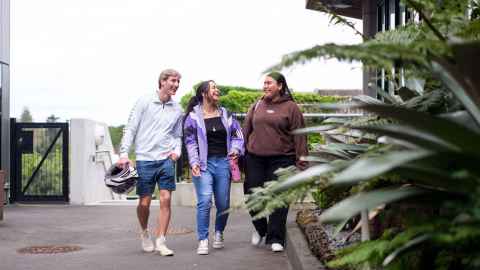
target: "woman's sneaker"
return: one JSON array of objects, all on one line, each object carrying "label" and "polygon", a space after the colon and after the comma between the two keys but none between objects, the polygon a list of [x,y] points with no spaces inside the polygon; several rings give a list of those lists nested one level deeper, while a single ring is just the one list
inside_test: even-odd
[{"label": "woman's sneaker", "polygon": [[280,252],[284,251],[284,248],[281,244],[277,243],[273,243],[271,246],[271,250],[274,252]]},{"label": "woman's sneaker", "polygon": [[199,243],[197,250],[197,254],[202,255],[208,255],[209,251],[208,243],[208,239],[203,239],[205,240],[200,240]]},{"label": "woman's sneaker", "polygon": [[156,245],[155,250],[158,251],[161,256],[173,256],[174,254],[174,252],[167,247],[166,244],[166,240],[164,236],[161,236],[156,239]]},{"label": "woman's sneaker", "polygon": [[255,246],[259,246],[261,243],[264,237],[260,236],[258,232],[256,230],[252,233],[251,244]]},{"label": "woman's sneaker", "polygon": [[141,232],[142,248],[144,252],[153,252],[155,247],[154,248],[154,244],[151,238],[151,236],[148,230],[143,230],[145,231]]},{"label": "woman's sneaker", "polygon": [[224,247],[224,239],[223,232],[217,231],[215,234],[214,241],[212,246],[216,249],[220,249]]}]

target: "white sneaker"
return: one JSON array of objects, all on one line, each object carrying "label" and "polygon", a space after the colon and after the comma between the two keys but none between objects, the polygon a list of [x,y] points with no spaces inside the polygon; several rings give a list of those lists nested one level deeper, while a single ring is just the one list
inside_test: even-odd
[{"label": "white sneaker", "polygon": [[280,252],[284,251],[284,248],[281,244],[277,243],[273,243],[271,246],[271,250],[274,252]]},{"label": "white sneaker", "polygon": [[264,237],[260,236],[256,230],[252,233],[251,242],[251,244],[255,246],[259,246],[261,243]]},{"label": "white sneaker", "polygon": [[144,252],[153,252],[154,250],[154,244],[151,238],[151,236],[148,230],[143,230],[145,231],[141,232],[142,248]]},{"label": "white sneaker", "polygon": [[209,251],[208,243],[208,239],[203,239],[205,240],[200,240],[199,243],[197,250],[197,254],[202,255],[208,255]]},{"label": "white sneaker", "polygon": [[155,250],[158,251],[161,256],[173,256],[174,254],[174,252],[167,247],[166,244],[166,240],[164,236],[161,236],[156,239],[156,243]]},{"label": "white sneaker", "polygon": [[212,246],[216,249],[220,249],[224,247],[224,241],[223,232],[217,231],[215,234],[214,241]]}]

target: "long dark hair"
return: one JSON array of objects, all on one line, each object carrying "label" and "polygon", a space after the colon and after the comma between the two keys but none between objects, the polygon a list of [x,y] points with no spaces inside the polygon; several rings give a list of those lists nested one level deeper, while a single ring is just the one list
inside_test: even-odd
[{"label": "long dark hair", "polygon": [[184,120],[185,123],[185,120],[188,116],[190,112],[192,112],[194,107],[199,104],[203,103],[203,94],[207,93],[208,89],[209,91],[210,82],[215,82],[212,80],[208,80],[200,83],[197,87],[195,91],[195,95],[189,100],[185,113]]},{"label": "long dark hair", "polygon": [[288,96],[293,102],[294,100],[293,96],[289,88],[285,78],[284,75],[278,72],[272,72],[266,75],[267,76],[273,78],[276,82],[282,85],[282,87],[280,91],[280,95],[283,96]]}]

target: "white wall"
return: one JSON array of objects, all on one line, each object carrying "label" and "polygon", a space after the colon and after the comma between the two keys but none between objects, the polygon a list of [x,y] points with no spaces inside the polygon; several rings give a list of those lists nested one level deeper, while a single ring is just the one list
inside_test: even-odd
[{"label": "white wall", "polygon": [[0,0],[0,61],[10,64],[10,0]]},{"label": "white wall", "polygon": [[[119,199],[119,196],[113,194],[104,184],[105,166],[108,168],[111,164],[108,158],[108,154],[114,155],[113,147],[107,125],[105,124],[86,119],[71,119],[70,124],[70,151],[71,155],[70,168],[70,200],[71,204],[91,204],[106,200]],[[104,164],[103,160],[108,161]]]},{"label": "white wall", "polygon": [[[188,206],[195,207],[197,202],[196,197],[195,189],[193,183],[182,182],[176,184],[176,190],[172,194],[172,199],[171,204],[175,206]],[[244,206],[243,183],[231,183],[230,200],[230,205],[232,208],[236,208]],[[214,201],[212,197],[212,202]]]},{"label": "white wall", "polygon": [[[126,203],[125,196],[120,196],[112,193],[104,184],[105,167],[110,167],[111,163],[108,157],[109,153],[113,158],[112,162],[116,162],[110,135],[106,124],[86,119],[71,119],[70,124],[70,151],[71,155],[70,164],[70,203],[83,205],[88,204],[108,203],[121,204]],[[177,183],[177,189],[172,195],[172,205],[177,206],[196,206],[196,197],[193,183]],[[244,202],[243,193],[243,183],[232,183],[231,194],[231,207],[238,207],[242,206]],[[136,204],[134,200],[129,202]]]}]

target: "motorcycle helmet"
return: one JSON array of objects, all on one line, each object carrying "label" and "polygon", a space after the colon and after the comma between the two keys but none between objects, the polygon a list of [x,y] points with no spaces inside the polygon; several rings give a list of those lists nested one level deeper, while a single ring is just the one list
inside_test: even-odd
[{"label": "motorcycle helmet", "polygon": [[109,188],[115,193],[120,194],[127,194],[132,191],[135,186],[138,179],[138,174],[135,168],[131,166],[123,169],[118,167],[114,163],[107,171],[105,177],[105,185]]}]

